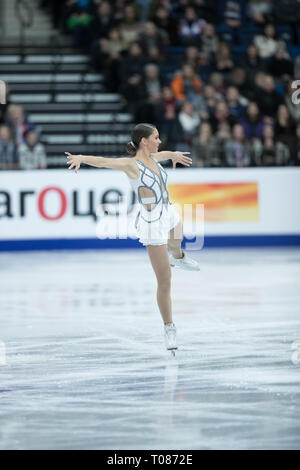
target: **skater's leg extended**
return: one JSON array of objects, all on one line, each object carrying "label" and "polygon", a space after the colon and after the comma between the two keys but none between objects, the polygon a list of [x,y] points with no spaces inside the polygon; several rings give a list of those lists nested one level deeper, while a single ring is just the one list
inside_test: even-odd
[{"label": "skater's leg extended", "polygon": [[164,322],[165,340],[167,349],[173,351],[177,349],[176,336],[176,328],[172,320],[171,290],[171,272],[167,248],[167,245],[162,245],[156,246],[148,245],[147,248],[150,260],[157,279],[157,300],[161,315]]},{"label": "skater's leg extended", "polygon": [[147,248],[148,254],[154,271],[157,279],[157,300],[161,315],[165,324],[168,323],[172,323],[171,289],[171,272],[168,254],[167,247],[166,245],[157,245],[159,246],[148,245]]}]

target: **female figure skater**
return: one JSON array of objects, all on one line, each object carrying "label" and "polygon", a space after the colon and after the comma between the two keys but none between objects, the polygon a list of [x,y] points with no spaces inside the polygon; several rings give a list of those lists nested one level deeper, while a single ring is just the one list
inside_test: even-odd
[{"label": "female figure skater", "polygon": [[[127,152],[134,156],[130,158],[109,158],[80,155],[73,155],[66,151],[68,165],[70,163],[69,169],[75,168],[76,173],[82,163],[97,167],[116,169],[125,172],[137,196],[140,208],[135,225],[140,241],[147,249],[150,260],[157,279],[157,302],[164,323],[166,348],[173,351],[177,349],[176,328],[173,322],[170,293],[171,289],[171,271],[170,266],[191,270],[200,270],[197,262],[186,255],[181,248],[181,243],[183,238],[182,223],[169,198],[167,187],[167,173],[158,162],[163,160],[172,159],[174,169],[177,162],[189,167],[193,159],[187,156],[188,152],[178,152],[164,151],[158,152],[158,148],[161,142],[157,128],[150,124],[137,124],[131,134],[131,140],[127,145]],[[167,254],[170,250],[170,258]]]}]

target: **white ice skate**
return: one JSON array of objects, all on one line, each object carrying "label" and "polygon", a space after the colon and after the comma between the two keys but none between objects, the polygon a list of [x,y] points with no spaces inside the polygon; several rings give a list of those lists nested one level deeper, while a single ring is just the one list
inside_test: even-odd
[{"label": "white ice skate", "polygon": [[177,350],[176,332],[176,328],[174,323],[169,323],[164,325],[165,333],[165,342],[167,350],[173,351],[172,352],[174,356],[175,354],[175,350]]},{"label": "white ice skate", "polygon": [[170,253],[169,257],[171,266],[187,270],[199,271],[200,269],[199,263],[195,260],[187,256],[185,252],[183,250],[183,258],[179,258],[179,259],[172,257],[174,256]]}]

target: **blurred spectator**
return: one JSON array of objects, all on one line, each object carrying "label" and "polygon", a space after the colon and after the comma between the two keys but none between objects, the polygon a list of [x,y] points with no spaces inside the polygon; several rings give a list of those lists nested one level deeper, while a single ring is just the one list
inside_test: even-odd
[{"label": "blurred spectator", "polygon": [[12,137],[16,145],[19,146],[23,142],[27,132],[33,128],[34,126],[27,124],[25,116],[22,106],[16,104],[12,104],[8,106],[6,116],[6,123],[10,128]]},{"label": "blurred spectator", "polygon": [[203,86],[201,80],[196,74],[194,70],[190,65],[186,64],[182,68],[181,72],[171,80],[171,88],[173,92],[176,99],[180,102],[186,99],[193,100],[194,96],[202,93]]},{"label": "blurred spectator", "polygon": [[[106,57],[109,60],[120,59],[122,53],[125,49],[123,42],[122,42],[119,29],[115,27],[110,30],[108,34],[107,38],[98,39],[93,42],[92,47],[95,43],[95,50],[90,51],[92,52],[93,63],[95,64],[99,63],[101,65],[100,69],[109,67],[109,62],[105,61]],[[97,57],[99,53],[99,58]]]},{"label": "blurred spectator", "polygon": [[208,83],[215,89],[217,93],[223,96],[224,96],[225,92],[224,76],[221,73],[217,72],[213,72],[209,77]]},{"label": "blurred spectator", "polygon": [[266,124],[263,129],[262,136],[262,141],[258,140],[253,143],[254,161],[257,166],[283,166],[288,164],[290,158],[290,154],[289,150],[287,146],[281,142],[275,142],[274,131],[272,125]]},{"label": "blurred spectator", "polygon": [[244,98],[245,99],[241,98],[239,91],[236,87],[230,85],[227,89],[226,94],[226,98],[228,107],[230,114],[231,114],[237,118],[240,118],[244,112],[245,108],[246,105],[248,101]]},{"label": "blurred spectator", "polygon": [[124,45],[121,40],[119,28],[114,28],[108,33],[108,38],[103,38],[92,43],[91,54],[92,63],[96,71],[101,71],[104,76],[104,80],[108,90],[114,92],[118,91],[122,78],[120,73],[120,69],[124,51]]},{"label": "blurred spectator", "polygon": [[201,36],[201,51],[204,55],[208,61],[213,62],[211,61],[215,61],[217,50],[218,52],[219,46],[219,40],[214,27],[212,24],[207,23],[203,28],[203,32]]},{"label": "blurred spectator", "polygon": [[227,0],[225,6],[224,17],[226,25],[230,27],[235,29],[240,27],[242,21],[241,6],[239,1]]},{"label": "blurred spectator", "polygon": [[179,23],[178,34],[181,44],[186,45],[184,46],[190,45],[201,46],[201,36],[206,23],[205,19],[199,19],[194,8],[192,6],[188,6],[184,12],[184,16]]},{"label": "blurred spectator", "polygon": [[[124,13],[126,5],[124,2],[124,0],[114,0],[113,10],[114,12],[114,18],[118,23],[120,25],[122,23],[124,15]],[[102,0],[93,0],[96,2],[101,3]]]},{"label": "blurred spectator", "polygon": [[263,25],[267,22],[272,22],[273,20],[273,4],[272,0],[249,0],[248,8],[247,12],[250,19],[255,23],[259,25]]},{"label": "blurred spectator", "polygon": [[264,83],[266,75],[266,73],[264,72],[257,72],[254,77],[254,84],[253,82],[252,88],[249,92],[250,96],[250,100],[258,103],[258,100],[264,88]]},{"label": "blurred spectator", "polygon": [[189,144],[191,144],[193,138],[196,134],[197,129],[200,123],[199,115],[195,112],[194,107],[192,102],[186,101],[182,105],[181,109],[178,115],[178,119],[183,129],[185,137],[185,141]]},{"label": "blurred spectator", "polygon": [[219,96],[215,91],[214,88],[207,84],[202,95],[194,95],[192,101],[194,108],[195,112],[198,113],[200,118],[206,120],[209,118],[210,113],[211,109],[214,109],[216,101],[216,97]]},{"label": "blurred spectator", "polygon": [[282,41],[277,39],[276,34],[275,26],[272,24],[266,24],[264,27],[263,34],[256,35],[253,41],[257,48],[259,56],[263,59],[267,59],[273,56],[279,46],[285,47],[285,43]]},{"label": "blurred spectator", "polygon": [[161,122],[163,118],[163,110],[164,112],[163,104],[161,100],[161,95],[156,93],[150,94],[137,106],[134,116],[136,122],[148,122],[153,124],[159,128]]},{"label": "blurred spectator", "polygon": [[84,47],[89,46],[91,39],[91,35],[92,31],[91,28],[91,24],[93,17],[87,10],[88,4],[77,2],[72,2],[68,4],[70,11],[66,23],[68,31],[73,33],[74,42],[75,46],[80,47]]},{"label": "blurred spectator", "polygon": [[146,61],[143,55],[141,47],[138,42],[134,42],[130,44],[127,56],[122,59],[121,68],[121,75],[123,80],[127,80],[129,78],[133,75],[138,75],[142,78],[144,68]]},{"label": "blurred spectator", "polygon": [[45,150],[43,144],[38,142],[38,136],[36,131],[33,130],[28,132],[27,137],[25,142],[21,144],[18,150],[19,156],[19,160],[20,168],[23,170],[44,169],[47,168],[47,160]]},{"label": "blurred spectator", "polygon": [[143,24],[139,22],[137,14],[133,4],[127,4],[124,9],[124,15],[120,27],[121,35],[125,48],[128,48],[132,42],[136,42],[140,33],[143,29]]},{"label": "blurred spectator", "polygon": [[262,135],[263,122],[257,103],[253,102],[250,102],[247,107],[246,111],[245,116],[240,119],[239,123],[243,126],[245,134],[247,138],[250,142],[256,139],[260,139]]},{"label": "blurred spectator", "polygon": [[270,75],[265,75],[263,79],[263,85],[262,89],[258,91],[256,101],[259,102],[261,111],[263,115],[273,117],[277,112],[278,107],[282,102],[282,98],[275,90],[275,83],[273,77]]},{"label": "blurred spectator", "polygon": [[191,66],[194,70],[197,76],[202,78],[206,80],[212,70],[212,65],[209,59],[205,55],[202,50],[195,46],[188,46],[185,48],[185,52],[182,58],[182,65],[187,64]]},{"label": "blurred spectator", "polygon": [[286,82],[290,80],[293,76],[294,69],[294,65],[290,58],[288,53],[285,47],[279,46],[276,51],[269,64],[268,71],[272,75],[276,78]]},{"label": "blurred spectator", "polygon": [[225,143],[231,139],[231,129],[229,123],[226,121],[222,121],[219,125],[218,129],[214,134],[215,138],[216,136],[218,146],[220,153],[221,162],[225,162],[225,158],[224,151]]},{"label": "blurred spectator", "polygon": [[291,154],[293,154],[295,150],[295,135],[296,127],[289,113],[287,106],[282,103],[278,108],[275,122],[275,126],[274,130],[277,140],[282,142],[287,145],[289,149]]},{"label": "blurred spectator", "polygon": [[245,55],[242,62],[242,65],[245,71],[249,81],[253,82],[254,80],[255,74],[260,71],[265,71],[266,66],[263,60],[259,55],[257,46],[255,44],[251,43],[247,47]]},{"label": "blurred spectator", "polygon": [[245,97],[250,100],[252,99],[253,93],[253,84],[249,79],[244,68],[240,67],[235,67],[228,78],[229,83],[233,86],[234,86],[238,89],[241,96]]},{"label": "blurred spectator", "polygon": [[203,99],[204,97],[205,108],[203,111],[207,112],[208,117],[212,114],[215,108],[218,101],[223,100],[223,95],[217,92],[213,86],[208,84],[204,87]]},{"label": "blurred spectator", "polygon": [[151,50],[156,49],[159,53],[159,55],[165,58],[166,52],[166,48],[168,44],[168,38],[167,34],[163,31],[157,29],[156,25],[152,22],[148,22],[144,24],[143,32],[139,35],[139,44],[141,45],[143,53],[146,57],[146,60],[151,57]]},{"label": "blurred spectator", "polygon": [[224,145],[225,161],[229,167],[247,167],[251,165],[251,147],[246,138],[243,126],[239,124],[235,124],[233,128],[232,135],[232,139],[228,140]]},{"label": "blurred spectator", "polygon": [[257,90],[259,90],[263,89],[264,85],[265,79],[267,75],[265,72],[257,72],[254,78],[254,84]]},{"label": "blurred spectator", "polygon": [[277,23],[281,24],[300,25],[300,4],[299,0],[274,0],[274,13]]},{"label": "blurred spectator", "polygon": [[233,127],[237,122],[236,118],[231,114],[230,113],[227,105],[225,101],[219,101],[216,105],[216,106],[213,113],[210,118],[210,122],[214,133],[218,131],[218,130],[224,123],[229,124],[230,127]]},{"label": "blurred spectator", "polygon": [[147,59],[148,62],[155,63],[155,64],[160,66],[165,64],[166,56],[160,53],[160,50],[154,47],[150,49],[149,52]]},{"label": "blurred spectator", "polygon": [[170,15],[167,8],[163,6],[159,6],[155,11],[154,18],[153,16],[153,21],[158,28],[168,33],[168,37],[171,45],[177,45],[178,41],[178,32],[177,34],[178,27],[178,23],[177,19]]},{"label": "blurred spectator", "polygon": [[182,150],[183,145],[185,145],[184,139],[184,131],[182,126],[176,114],[175,110],[172,106],[168,106],[166,109],[163,120],[160,127],[160,131],[161,139],[163,143],[163,147],[167,149],[170,148],[176,150]]},{"label": "blurred spectator", "polygon": [[175,113],[176,111],[176,99],[173,93],[171,88],[168,86],[164,86],[162,90],[162,96],[164,111],[165,112],[171,107],[174,111]]},{"label": "blurred spectator", "polygon": [[144,67],[144,81],[146,92],[148,96],[153,95],[159,95],[159,99],[161,97],[162,85],[162,80],[160,76],[159,66],[149,63]]},{"label": "blurred spectator", "polygon": [[182,63],[183,65],[187,64],[191,66],[197,74],[199,68],[200,62],[200,52],[198,47],[194,46],[187,46],[184,53]]},{"label": "blurred spectator", "polygon": [[152,11],[155,9],[156,5],[156,0],[135,0],[136,5],[135,5],[137,13],[138,13],[139,19],[142,23],[146,23],[149,19],[150,16],[152,16]]},{"label": "blurred spectator", "polygon": [[118,27],[118,22],[114,17],[112,7],[110,3],[106,1],[102,1],[99,5],[97,9],[96,14],[92,20],[91,25],[91,30],[92,38],[95,39],[104,38],[108,37],[109,32],[114,28]]},{"label": "blurred spectator", "polygon": [[227,43],[223,42],[222,41],[219,45],[216,55],[215,67],[216,71],[221,73],[225,75],[225,76],[231,72],[234,67],[234,63],[232,58],[230,49]]},{"label": "blurred spectator", "polygon": [[127,106],[127,111],[135,116],[136,112],[138,108],[144,101],[147,97],[145,88],[144,84],[142,80],[142,74],[133,74],[127,79],[124,77],[122,84],[119,91],[123,95],[126,100]]},{"label": "blurred spectator", "polygon": [[164,105],[162,101],[162,83],[160,75],[158,66],[150,63],[145,66],[142,81],[144,89],[145,97],[138,106],[136,110],[135,117],[135,122],[149,122],[157,126],[159,126],[161,120],[164,112]]},{"label": "blurred spectator", "polygon": [[0,170],[15,170],[19,169],[17,152],[16,147],[13,141],[9,127],[6,125],[1,125],[0,128]]},{"label": "blurred spectator", "polygon": [[197,167],[218,167],[222,165],[220,151],[216,137],[212,135],[212,130],[211,126],[209,122],[202,122],[199,128],[199,132],[197,136],[196,135],[192,141],[192,150],[193,162],[192,166]]}]

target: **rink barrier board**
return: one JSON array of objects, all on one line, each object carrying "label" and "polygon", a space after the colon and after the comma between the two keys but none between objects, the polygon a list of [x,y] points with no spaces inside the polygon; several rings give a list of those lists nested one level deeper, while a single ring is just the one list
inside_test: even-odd
[{"label": "rink barrier board", "polygon": [[[25,240],[4,240],[0,241],[0,251],[25,251],[48,250],[55,250],[112,249],[132,249],[145,248],[138,240],[128,239],[108,239],[100,240],[96,238],[63,239],[47,239]],[[205,237],[203,248],[226,247],[287,247],[300,246],[300,235],[260,235],[252,236],[209,236]],[[183,249],[185,242],[191,243],[191,239],[184,238],[183,243]]]},{"label": "rink barrier board", "polygon": [[[9,171],[1,173],[0,190],[0,251],[19,250],[136,248],[141,246],[136,237],[132,236],[130,228],[135,220],[138,208],[127,177],[121,172],[98,169],[81,172],[77,175],[66,170],[52,170],[20,172]],[[194,220],[194,215],[184,214],[184,236],[197,232],[197,236],[204,237],[204,247],[225,246],[300,246],[300,212],[297,204],[300,199],[300,168],[284,167],[285,168],[209,169],[168,169],[168,185],[170,196],[176,210],[189,206],[195,208],[198,203],[203,209],[199,218]],[[125,207],[126,222],[114,216],[119,195],[126,198]],[[120,222],[119,238],[112,228]],[[123,228],[128,229],[124,237]]]}]

